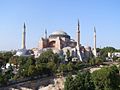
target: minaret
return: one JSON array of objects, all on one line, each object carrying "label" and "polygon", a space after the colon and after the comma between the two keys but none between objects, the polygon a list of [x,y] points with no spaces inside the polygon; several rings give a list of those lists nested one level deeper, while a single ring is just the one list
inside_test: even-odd
[{"label": "minaret", "polygon": [[80,27],[79,20],[78,20],[77,33],[77,45],[79,48],[80,44]]},{"label": "minaret", "polygon": [[94,51],[94,56],[97,57],[96,46],[96,28],[94,26],[94,49],[93,53]]},{"label": "minaret", "polygon": [[47,39],[47,29],[45,29],[45,39]]},{"label": "minaret", "polygon": [[76,45],[77,56],[81,62],[82,60],[83,62],[80,49],[81,44],[80,46],[80,26],[79,21],[78,19],[77,31],[77,47]]},{"label": "minaret", "polygon": [[25,23],[24,23],[22,35],[22,49],[26,49],[26,27]]},{"label": "minaret", "polygon": [[45,29],[45,39],[44,37],[45,43],[45,47],[49,46],[48,45],[47,33],[47,29]]}]

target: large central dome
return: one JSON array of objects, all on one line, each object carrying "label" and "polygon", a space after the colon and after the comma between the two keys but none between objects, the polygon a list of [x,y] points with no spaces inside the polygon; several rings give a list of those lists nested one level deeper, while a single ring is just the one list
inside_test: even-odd
[{"label": "large central dome", "polygon": [[52,35],[67,35],[67,33],[63,31],[56,31],[51,34]]},{"label": "large central dome", "polygon": [[63,37],[71,39],[70,38],[70,37],[66,32],[62,31],[57,31],[53,32],[49,37],[52,38]]}]

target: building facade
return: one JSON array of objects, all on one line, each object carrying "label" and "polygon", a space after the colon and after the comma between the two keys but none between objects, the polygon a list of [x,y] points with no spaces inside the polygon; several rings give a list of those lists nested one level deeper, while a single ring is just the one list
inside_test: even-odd
[{"label": "building facade", "polygon": [[44,39],[43,37],[40,38],[38,48],[35,48],[31,50],[26,49],[26,27],[25,23],[24,23],[22,35],[22,48],[18,50],[17,51],[15,55],[16,56],[29,56],[34,55],[36,58],[40,56],[41,53],[49,49],[52,49],[54,53],[56,53],[63,56],[68,56],[66,55],[69,50],[70,54],[73,58],[73,60],[76,59],[81,61],[85,61],[93,55],[96,57],[97,57],[96,50],[96,31],[94,27],[94,46],[92,50],[90,46],[82,46],[81,42],[80,41],[81,37],[80,39],[80,28],[79,19],[78,22],[77,29],[76,36],[77,36],[76,39],[77,40],[71,39],[70,35],[63,31],[56,31],[51,34],[48,37],[47,34],[47,30],[45,30],[45,35]]},{"label": "building facade", "polygon": [[94,47],[93,52],[90,46],[82,46],[80,42],[80,26],[79,21],[78,19],[77,32],[76,34],[77,36],[76,40],[72,39],[71,40],[70,34],[69,36],[66,32],[62,31],[56,31],[51,34],[48,36],[47,37],[47,32],[45,29],[45,35],[44,39],[43,37],[40,38],[38,47],[39,51],[37,51],[37,55],[39,56],[41,52],[42,54],[42,52],[47,49],[51,49],[56,53],[60,53],[61,51],[63,55],[66,55],[66,53],[69,49],[71,56],[72,56],[76,58],[81,61],[88,60],[86,59],[93,55],[95,55],[96,58],[96,30],[94,33]]}]

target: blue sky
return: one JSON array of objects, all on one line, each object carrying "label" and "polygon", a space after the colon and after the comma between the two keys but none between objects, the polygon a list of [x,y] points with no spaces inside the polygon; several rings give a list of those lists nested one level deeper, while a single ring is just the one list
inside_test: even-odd
[{"label": "blue sky", "polygon": [[24,22],[26,23],[27,29],[27,48],[31,48],[36,47],[38,46],[38,42],[40,38],[40,37],[44,36],[44,30],[47,29],[48,31],[48,35],[53,32],[57,30],[63,30],[69,34],[74,40],[76,36],[77,22],[78,18],[80,22],[81,36],[81,44],[84,45],[89,45],[93,48],[93,29],[94,25],[96,27],[97,35],[97,47],[99,47],[112,46],[116,48],[120,48],[120,0],[0,0],[0,46],[0,50],[6,50],[17,49],[21,48],[21,35]]}]

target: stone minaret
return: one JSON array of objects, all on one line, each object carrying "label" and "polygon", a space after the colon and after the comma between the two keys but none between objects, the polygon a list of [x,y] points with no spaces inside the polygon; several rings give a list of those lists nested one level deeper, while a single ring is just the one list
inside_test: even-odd
[{"label": "stone minaret", "polygon": [[77,33],[77,45],[79,48],[80,44],[80,27],[79,20],[78,20]]},{"label": "stone minaret", "polygon": [[47,33],[47,29],[45,29],[45,36],[44,41],[45,39],[44,43],[44,47],[47,47],[48,45]]},{"label": "stone minaret", "polygon": [[26,49],[26,26],[24,22],[24,25],[22,35],[22,49]]},{"label": "stone minaret", "polygon": [[47,29],[45,29],[45,39],[47,39]]},{"label": "stone minaret", "polygon": [[93,53],[94,51],[94,56],[97,57],[96,46],[96,28],[94,26],[94,48]]},{"label": "stone minaret", "polygon": [[82,60],[82,58],[80,48],[81,44],[80,46],[80,26],[79,21],[78,19],[77,31],[77,44],[76,48],[77,56],[78,57],[81,62]]}]

